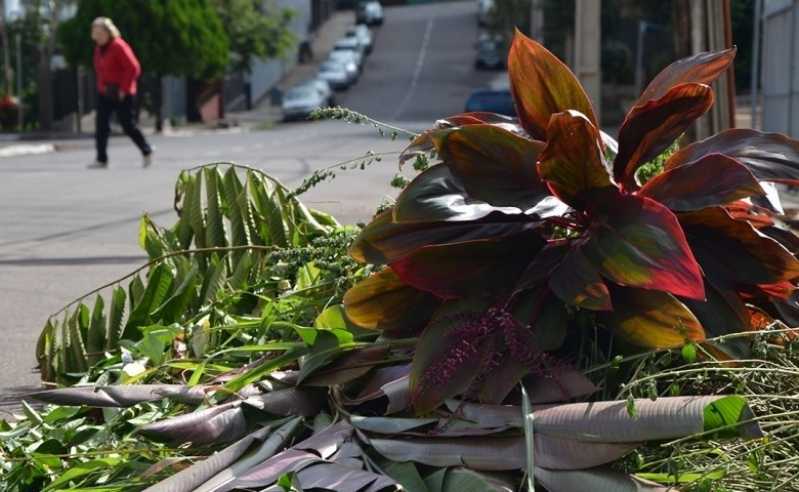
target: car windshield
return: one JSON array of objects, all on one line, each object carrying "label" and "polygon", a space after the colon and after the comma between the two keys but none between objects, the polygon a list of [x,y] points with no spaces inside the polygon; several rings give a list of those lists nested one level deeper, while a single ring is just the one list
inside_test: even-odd
[{"label": "car windshield", "polygon": [[357,39],[353,38],[347,38],[337,42],[334,47],[335,50],[351,50],[356,48],[358,44]]},{"label": "car windshield", "polygon": [[314,88],[310,86],[300,86],[289,90],[286,94],[286,100],[293,100],[306,99],[314,96]]}]

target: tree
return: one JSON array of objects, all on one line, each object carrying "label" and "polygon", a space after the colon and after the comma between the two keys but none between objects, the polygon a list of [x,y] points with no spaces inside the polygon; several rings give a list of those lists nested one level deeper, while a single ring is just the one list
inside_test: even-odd
[{"label": "tree", "polygon": [[217,13],[209,0],[149,0],[145,2],[137,0],[80,0],[76,15],[62,25],[59,33],[66,59],[73,64],[92,65],[93,44],[89,36],[91,23],[98,15],[112,18],[126,40],[132,47],[140,60],[145,77],[154,78],[151,101],[147,104],[156,116],[156,128],[160,131],[162,127],[162,97],[160,79],[167,75],[213,79],[222,75],[228,63],[229,46],[228,37]]},{"label": "tree", "polygon": [[247,73],[251,71],[254,58],[266,59],[284,56],[296,41],[294,34],[287,28],[294,15],[293,11],[289,9],[276,10],[265,8],[263,2],[259,0],[211,0],[221,20],[229,39],[231,55],[231,66],[233,70]]}]

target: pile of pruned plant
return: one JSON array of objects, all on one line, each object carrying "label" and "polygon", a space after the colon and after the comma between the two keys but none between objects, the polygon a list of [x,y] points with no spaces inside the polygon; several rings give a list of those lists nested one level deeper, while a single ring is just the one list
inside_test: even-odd
[{"label": "pile of pruned plant", "polygon": [[[165,229],[144,216],[138,236],[151,261],[129,275],[76,300],[46,322],[36,350],[44,383],[53,387],[30,396],[46,406],[23,405],[23,416],[0,423],[0,485],[11,491],[394,491],[518,491],[799,490],[799,339],[792,327],[799,325],[797,240],[770,183],[799,181],[799,141],[752,130],[731,130],[681,147],[676,141],[714,102],[710,83],[731,64],[735,50],[700,54],[671,64],[652,81],[627,115],[616,140],[599,130],[590,102],[571,72],[542,46],[517,33],[507,63],[518,119],[485,113],[455,114],[414,138],[400,156],[400,165],[413,160],[413,180],[394,179],[403,190],[362,228],[341,226],[330,216],[303,206],[298,195],[334,175],[338,165],[316,173],[292,191],[259,170],[221,162],[181,172],[175,190],[176,224]],[[357,123],[380,124],[340,108],[320,114]],[[381,159],[371,153],[342,167],[364,167]],[[398,128],[380,128],[396,137]]]}]

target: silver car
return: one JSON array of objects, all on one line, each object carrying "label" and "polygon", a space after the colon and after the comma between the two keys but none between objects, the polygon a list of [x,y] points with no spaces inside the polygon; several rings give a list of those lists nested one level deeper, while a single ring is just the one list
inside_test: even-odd
[{"label": "silver car", "polygon": [[354,38],[358,40],[361,46],[367,54],[371,53],[373,45],[372,35],[370,30],[365,24],[360,24],[348,29],[346,35],[347,38]]},{"label": "silver car", "polygon": [[327,104],[323,96],[317,88],[312,85],[304,84],[295,87],[287,91],[284,96],[281,107],[284,121],[288,121],[296,119],[305,119],[315,110],[324,106]]},{"label": "silver car", "polygon": [[319,69],[318,78],[327,82],[332,89],[337,90],[343,90],[348,88],[353,81],[347,71],[344,64],[331,61],[327,61],[322,64]]},{"label": "silver car", "polygon": [[360,69],[356,61],[354,52],[347,50],[334,50],[329,55],[327,61],[330,62],[342,65],[350,78],[351,83],[354,83],[357,79],[360,73]]},{"label": "silver car", "polygon": [[356,64],[361,69],[364,62],[365,54],[365,50],[362,46],[358,38],[352,37],[347,37],[341,39],[335,43],[333,50],[334,53],[338,51],[351,52],[353,55],[354,60]]},{"label": "silver car", "polygon": [[311,87],[318,91],[324,102],[324,106],[332,106],[335,104],[335,100],[331,86],[328,81],[324,80],[320,76],[306,81],[299,85],[298,87],[310,86]]}]

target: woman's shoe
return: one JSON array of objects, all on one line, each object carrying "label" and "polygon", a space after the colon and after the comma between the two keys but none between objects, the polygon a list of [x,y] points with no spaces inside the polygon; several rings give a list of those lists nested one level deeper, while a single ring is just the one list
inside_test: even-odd
[{"label": "woman's shoe", "polygon": [[145,155],[143,155],[143,168],[147,168],[151,166],[152,162],[153,153],[151,150],[151,152]]},{"label": "woman's shoe", "polygon": [[87,166],[88,169],[107,169],[108,167],[108,162],[96,161]]}]

